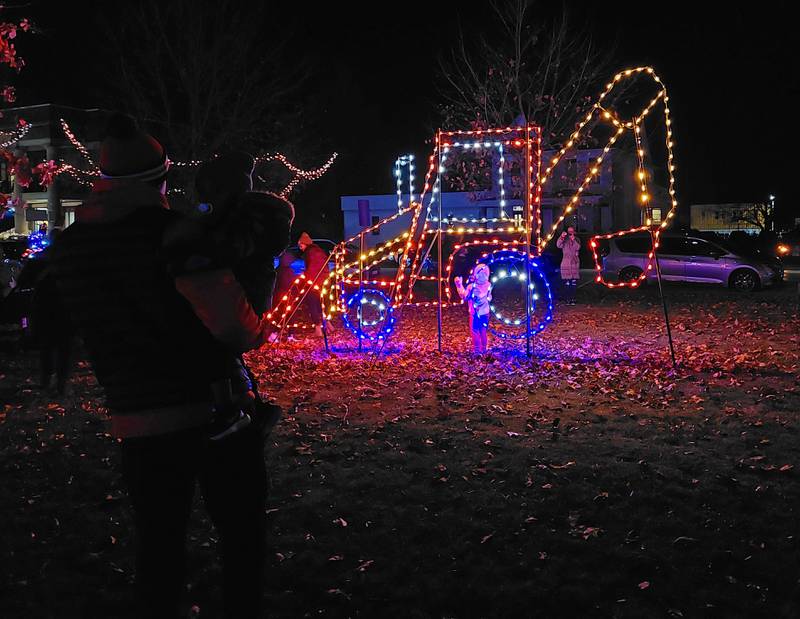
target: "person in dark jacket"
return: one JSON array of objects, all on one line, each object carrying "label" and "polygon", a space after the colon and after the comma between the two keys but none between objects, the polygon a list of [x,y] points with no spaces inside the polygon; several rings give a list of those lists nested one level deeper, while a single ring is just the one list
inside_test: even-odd
[{"label": "person in dark jacket", "polygon": [[323,320],[319,289],[328,275],[328,254],[315,243],[307,232],[302,232],[297,243],[301,251],[305,266],[305,275],[308,281],[313,286],[306,296],[306,301],[316,335],[322,337]]},{"label": "person in dark jacket", "polygon": [[[108,136],[102,141],[100,159],[101,178],[94,183],[90,200],[75,212],[77,221],[63,232],[53,250],[53,264],[58,290],[76,331],[81,336],[110,411],[112,434],[121,441],[123,475],[133,506],[138,541],[136,577],[142,617],[180,617],[186,567],[186,531],[197,481],[220,538],[226,615],[232,617],[259,617],[265,558],[265,513],[267,480],[262,439],[256,424],[221,444],[207,440],[212,411],[211,381],[230,360],[230,348],[242,352],[261,345],[269,334],[265,323],[257,318],[231,271],[224,269],[173,277],[168,272],[163,250],[163,234],[181,216],[170,211],[164,196],[168,161],[164,148],[153,138],[141,132],[129,117],[116,115],[109,121]],[[210,293],[217,301],[198,312],[195,304]]]},{"label": "person in dark jacket", "polygon": [[[284,302],[284,307],[289,300],[289,296],[295,283],[299,281],[292,265],[298,257],[295,252],[287,249],[280,255],[276,272],[276,283],[273,298],[272,309],[276,308],[281,302]],[[273,343],[279,340],[281,332],[277,329],[269,336],[269,341]],[[273,319],[283,320],[279,315],[274,315]],[[292,341],[293,337],[290,332],[287,338]]]},{"label": "person in dark jacket", "polygon": [[56,390],[59,395],[64,395],[71,368],[71,349],[72,327],[58,291],[51,263],[52,244],[60,233],[60,229],[53,229],[50,235],[50,246],[30,260],[38,261],[40,267],[39,276],[35,284],[31,304],[31,325],[35,339],[39,349],[40,367],[40,385],[43,390],[48,389],[54,374],[56,379]]},{"label": "person in dark jacket", "polygon": [[278,265],[276,272],[276,281],[273,306],[281,301],[287,294],[297,278],[292,266],[297,257],[293,251],[287,250],[280,255]]}]

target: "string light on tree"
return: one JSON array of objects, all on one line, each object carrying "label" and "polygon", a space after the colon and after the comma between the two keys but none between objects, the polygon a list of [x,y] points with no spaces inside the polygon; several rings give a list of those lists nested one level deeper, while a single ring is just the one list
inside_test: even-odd
[{"label": "string light on tree", "polygon": [[263,155],[256,158],[256,165],[276,160],[283,164],[287,169],[295,175],[288,185],[279,192],[277,192],[280,197],[286,198],[297,185],[302,181],[312,181],[321,178],[333,164],[339,154],[334,152],[328,160],[321,166],[315,169],[309,170],[304,170],[293,164],[287,159],[285,155],[278,153]]},{"label": "string light on tree", "polygon": [[[278,161],[293,174],[292,180],[281,190],[276,193],[285,199],[301,181],[312,181],[320,178],[330,169],[339,154],[334,152],[322,166],[309,170],[303,169],[294,164],[282,153],[270,153],[256,157],[256,164]],[[56,176],[66,174],[81,184],[91,185],[91,178],[100,177],[100,170],[87,148],[74,133],[67,122],[62,118],[60,118],[62,132],[71,145],[79,152],[89,166],[87,170],[80,169],[62,161],[58,163]],[[170,165],[179,168],[190,168],[200,166],[205,161],[195,159],[186,161],[170,160]],[[30,125],[25,125],[16,132],[7,145],[10,145],[22,139],[29,129]]]},{"label": "string light on tree", "polygon": [[88,150],[77,138],[70,128],[67,122],[62,118],[60,118],[60,122],[64,135],[68,140],[84,158],[91,168],[96,169],[97,167]]},{"label": "string light on tree", "polygon": [[[5,149],[13,145],[23,139],[31,129],[31,125],[28,123],[22,123],[14,132],[4,132],[0,135],[4,136],[2,142],[0,142],[0,149]],[[6,139],[5,136],[11,136]]]}]

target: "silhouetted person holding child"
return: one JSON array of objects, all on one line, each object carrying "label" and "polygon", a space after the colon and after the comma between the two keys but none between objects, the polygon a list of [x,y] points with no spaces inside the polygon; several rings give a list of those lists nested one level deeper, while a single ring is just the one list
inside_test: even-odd
[{"label": "silhouetted person holding child", "polygon": [[56,393],[64,395],[71,368],[71,350],[72,326],[56,285],[56,278],[51,265],[52,245],[56,240],[61,230],[54,228],[49,236],[51,245],[29,260],[38,262],[37,277],[31,302],[30,324],[39,352],[40,385],[43,390],[49,389],[54,377]]},{"label": "silhouetted person holding child", "polygon": [[[170,211],[165,196],[169,163],[165,150],[154,138],[140,131],[129,117],[114,115],[110,120],[100,155],[101,178],[93,184],[91,197],[76,213],[76,222],[64,231],[51,250],[57,288],[76,331],[82,337],[98,381],[104,390],[114,436],[121,441],[123,478],[132,502],[137,539],[137,586],[141,617],[182,617],[181,599],[185,590],[187,525],[197,482],[220,539],[226,616],[232,617],[259,617],[265,562],[265,515],[267,480],[260,423],[253,423],[221,441],[210,441],[213,412],[212,384],[229,373],[233,356],[262,345],[270,331],[252,307],[230,267],[172,274],[164,246],[164,234],[178,223],[182,215]],[[212,295],[215,303],[199,304],[198,297]]]}]

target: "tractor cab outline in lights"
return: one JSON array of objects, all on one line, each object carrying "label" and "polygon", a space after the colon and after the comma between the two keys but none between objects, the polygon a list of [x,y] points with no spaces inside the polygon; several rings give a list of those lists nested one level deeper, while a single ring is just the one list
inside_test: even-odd
[{"label": "tractor cab outline in lights", "polygon": [[[667,89],[651,66],[624,70],[615,75],[551,161],[542,161],[540,128],[534,125],[467,131],[437,131],[420,197],[415,201],[413,156],[405,155],[395,163],[398,203],[398,211],[337,245],[330,254],[334,265],[328,273],[301,274],[290,289],[270,310],[266,317],[280,330],[305,326],[292,319],[308,294],[320,295],[324,323],[341,314],[343,324],[360,342],[382,346],[395,330],[398,309],[408,306],[437,306],[441,349],[441,308],[462,302],[453,294],[454,260],[476,250],[481,254],[475,261],[488,264],[494,286],[516,281],[520,291],[514,316],[492,307],[491,331],[500,338],[530,340],[553,320],[552,288],[541,265],[542,252],[564,222],[578,211],[581,195],[598,174],[613,145],[627,132],[632,134],[638,161],[635,174],[642,223],[626,230],[592,236],[589,242],[595,261],[595,281],[610,288],[639,286],[656,266],[660,234],[673,219],[678,205],[675,190],[672,130]],[[498,163],[499,216],[462,219],[442,216],[442,188],[449,161],[457,151],[494,152]],[[551,178],[557,165],[588,133],[593,123],[611,130],[601,153],[589,164],[586,175],[551,226],[543,230],[541,206],[542,189]],[[602,240],[647,231],[652,242],[641,276],[629,281],[606,281],[598,251]],[[644,122],[659,106],[663,114],[669,206],[661,221],[653,221],[650,182],[654,164],[642,143]],[[656,95],[634,115],[624,118],[605,104],[614,90],[623,82],[641,76],[655,85]],[[505,162],[510,152],[521,158],[522,190],[516,205],[506,194]],[[372,247],[365,246],[369,233],[406,215],[411,223],[401,235]],[[434,282],[436,301],[415,301],[415,291],[422,282]],[[393,278],[374,277],[376,267],[396,261]],[[404,167],[409,174],[408,204],[402,203],[401,176]],[[444,254],[443,238],[452,234],[461,237],[448,256]],[[423,275],[423,269],[433,255],[438,269],[435,275]],[[354,257],[352,247],[360,248]]]}]

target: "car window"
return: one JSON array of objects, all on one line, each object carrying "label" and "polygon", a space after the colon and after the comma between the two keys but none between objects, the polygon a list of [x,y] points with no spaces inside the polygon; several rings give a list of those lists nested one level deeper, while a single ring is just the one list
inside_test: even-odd
[{"label": "car window", "polygon": [[651,250],[651,239],[648,237],[622,237],[615,240],[615,242],[619,250],[624,253],[645,254]]},{"label": "car window", "polygon": [[659,253],[663,255],[692,255],[693,250],[686,239],[681,237],[663,237],[660,242]]},{"label": "car window", "polygon": [[723,251],[712,244],[700,239],[688,238],[686,241],[690,249],[691,255],[698,256],[712,257],[720,255]]}]

